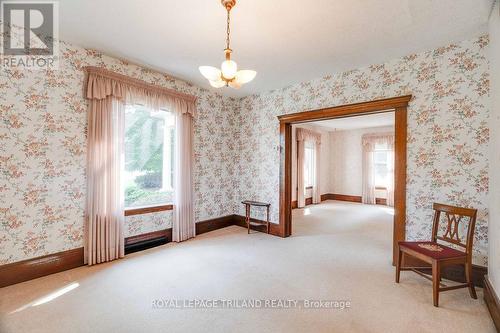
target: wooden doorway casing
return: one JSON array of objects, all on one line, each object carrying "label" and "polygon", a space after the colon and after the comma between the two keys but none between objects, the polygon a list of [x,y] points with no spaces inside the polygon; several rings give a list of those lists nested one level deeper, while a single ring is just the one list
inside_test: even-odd
[{"label": "wooden doorway casing", "polygon": [[406,178],[407,156],[407,109],[412,95],[397,97],[314,110],[278,116],[280,124],[280,200],[279,223],[279,235],[286,238],[292,234],[291,182],[292,156],[291,152],[292,138],[292,124],[322,120],[349,117],[386,112],[395,112],[395,128],[394,201],[393,256],[393,263],[396,263],[397,249],[397,241],[405,240],[406,212]]}]

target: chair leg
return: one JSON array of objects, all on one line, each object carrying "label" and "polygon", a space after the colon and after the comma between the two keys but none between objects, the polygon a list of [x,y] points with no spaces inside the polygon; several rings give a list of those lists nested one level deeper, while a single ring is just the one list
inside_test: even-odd
[{"label": "chair leg", "polygon": [[399,283],[400,279],[401,264],[402,258],[402,254],[401,248],[400,250],[398,245],[398,257],[396,265],[396,283]]},{"label": "chair leg", "polygon": [[440,267],[439,262],[435,261],[432,264],[432,272],[433,292],[433,302],[435,307],[439,307],[439,297],[440,277]]},{"label": "chair leg", "polygon": [[466,263],[465,266],[465,271],[466,281],[469,285],[469,291],[470,295],[473,299],[477,299],[477,296],[474,285],[472,282],[471,278],[472,276],[472,264],[470,263]]}]

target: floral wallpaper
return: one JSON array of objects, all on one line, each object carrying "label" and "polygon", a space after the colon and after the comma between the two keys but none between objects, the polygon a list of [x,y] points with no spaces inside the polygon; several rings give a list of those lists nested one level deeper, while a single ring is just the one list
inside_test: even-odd
[{"label": "floral wallpaper", "polygon": [[[231,135],[235,130],[234,112],[236,100],[194,86],[166,75],[106,56],[98,52],[61,42],[60,47],[61,58],[59,69],[51,71],[36,71],[0,69],[0,264],[4,264],[71,249],[83,246],[83,225],[86,190],[85,186],[87,102],[83,98],[84,66],[90,65],[104,67],[119,73],[198,96],[195,126],[195,213],[197,221],[233,214],[235,153],[234,145]],[[126,217],[125,235],[129,236],[171,227],[171,212]]]},{"label": "floral wallpaper", "polygon": [[148,213],[150,214],[127,216],[125,219],[125,227],[124,236],[127,237],[147,233],[164,229],[171,228],[172,226],[172,211],[164,211],[166,212]]},{"label": "floral wallpaper", "polygon": [[[278,222],[279,206],[279,131],[278,115],[383,98],[412,94],[413,98],[409,106],[408,131],[407,222],[407,238],[412,239],[429,239],[431,231],[433,201],[473,207],[479,209],[474,250],[474,263],[486,265],[487,237],[488,152],[489,130],[487,124],[489,113],[489,71],[486,53],[489,37],[483,36],[475,39],[408,56],[385,63],[326,76],[322,78],[257,95],[246,97],[241,100],[237,114],[239,126],[239,189],[239,198],[267,201],[272,203],[272,222]],[[239,214],[244,214],[243,206],[239,205]]]},{"label": "floral wallpaper", "polygon": [[[198,96],[197,114],[195,118],[195,216],[198,221],[236,213],[244,215],[241,199],[253,199],[272,202],[272,222],[278,222],[279,180],[279,136],[278,115],[331,106],[409,94],[415,96],[409,105],[407,224],[408,239],[421,239],[430,237],[431,205],[435,201],[475,207],[480,211],[476,230],[475,263],[485,265],[487,246],[488,140],[489,71],[486,56],[488,36],[478,38],[380,64],[332,75],[280,89],[239,99],[228,98],[163,74],[142,67],[64,42],[60,43],[60,69],[51,71],[0,70],[0,265],[83,246],[83,224],[85,200],[86,122],[87,105],[82,92],[84,78],[83,67],[89,65],[105,67],[116,72]],[[171,227],[171,212],[127,217],[125,235],[129,236]]]}]

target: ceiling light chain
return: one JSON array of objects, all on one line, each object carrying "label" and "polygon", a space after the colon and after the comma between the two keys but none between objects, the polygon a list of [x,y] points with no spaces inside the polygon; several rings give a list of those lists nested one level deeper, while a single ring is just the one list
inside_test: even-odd
[{"label": "ceiling light chain", "polygon": [[227,29],[226,46],[226,50],[230,50],[230,9],[227,9]]},{"label": "ceiling light chain", "polygon": [[217,88],[225,86],[229,86],[233,88],[238,89],[244,84],[253,80],[257,73],[251,70],[240,70],[238,71],[236,62],[231,60],[230,35],[231,32],[230,27],[230,11],[236,4],[236,0],[221,0],[221,3],[225,8],[227,12],[227,24],[226,39],[225,60],[221,65],[221,69],[210,66],[200,66],[199,69],[202,75],[209,80],[211,86]]}]

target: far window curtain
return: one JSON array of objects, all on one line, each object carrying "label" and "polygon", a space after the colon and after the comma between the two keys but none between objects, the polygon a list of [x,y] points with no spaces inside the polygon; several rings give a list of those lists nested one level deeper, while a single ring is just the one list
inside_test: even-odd
[{"label": "far window curtain", "polygon": [[85,263],[91,265],[124,257],[124,238],[123,234],[124,214],[124,196],[121,179],[122,175],[124,140],[124,109],[126,104],[139,104],[156,111],[163,110],[170,110],[176,115],[177,135],[177,143],[174,200],[173,236],[175,241],[180,241],[194,237],[193,184],[192,174],[193,162],[193,118],[195,113],[196,97],[116,73],[102,68],[89,66],[85,68],[87,79],[84,96],[89,100],[87,204],[85,231]]},{"label": "far window curtain", "polygon": [[312,198],[313,204],[316,204],[321,203],[320,182],[320,164],[321,142],[317,140],[314,146],[314,172]]},{"label": "far window curtain", "polygon": [[[392,158],[388,158],[388,160],[393,161],[394,151],[394,133],[377,133],[375,134],[365,134],[362,138],[362,202],[366,204],[376,204],[375,187],[374,153],[377,145],[382,145],[386,146]],[[394,206],[394,192],[393,185],[394,171],[393,173],[394,166],[394,162],[388,164],[389,170],[387,171],[392,174],[387,185],[387,205]]]},{"label": "far window curtain", "polygon": [[311,142],[314,146],[314,171],[315,169],[313,180],[313,203],[320,203],[320,192],[319,188],[320,180],[319,173],[320,161],[320,154],[321,134],[315,132],[304,128],[296,128],[297,152],[297,207],[301,208],[305,207],[305,183],[304,179],[305,173],[305,142]]},{"label": "far window curtain", "polygon": [[301,208],[305,207],[305,186],[304,181],[305,159],[305,140],[297,141],[297,208]]},{"label": "far window curtain", "polygon": [[391,145],[393,146],[389,148],[388,155],[388,171],[391,176],[388,181],[387,188],[387,205],[393,207],[394,207],[394,155],[394,145]]},{"label": "far window curtain", "polygon": [[370,146],[363,144],[362,167],[362,203],[367,204],[376,204],[375,189],[374,164],[374,152]]}]

